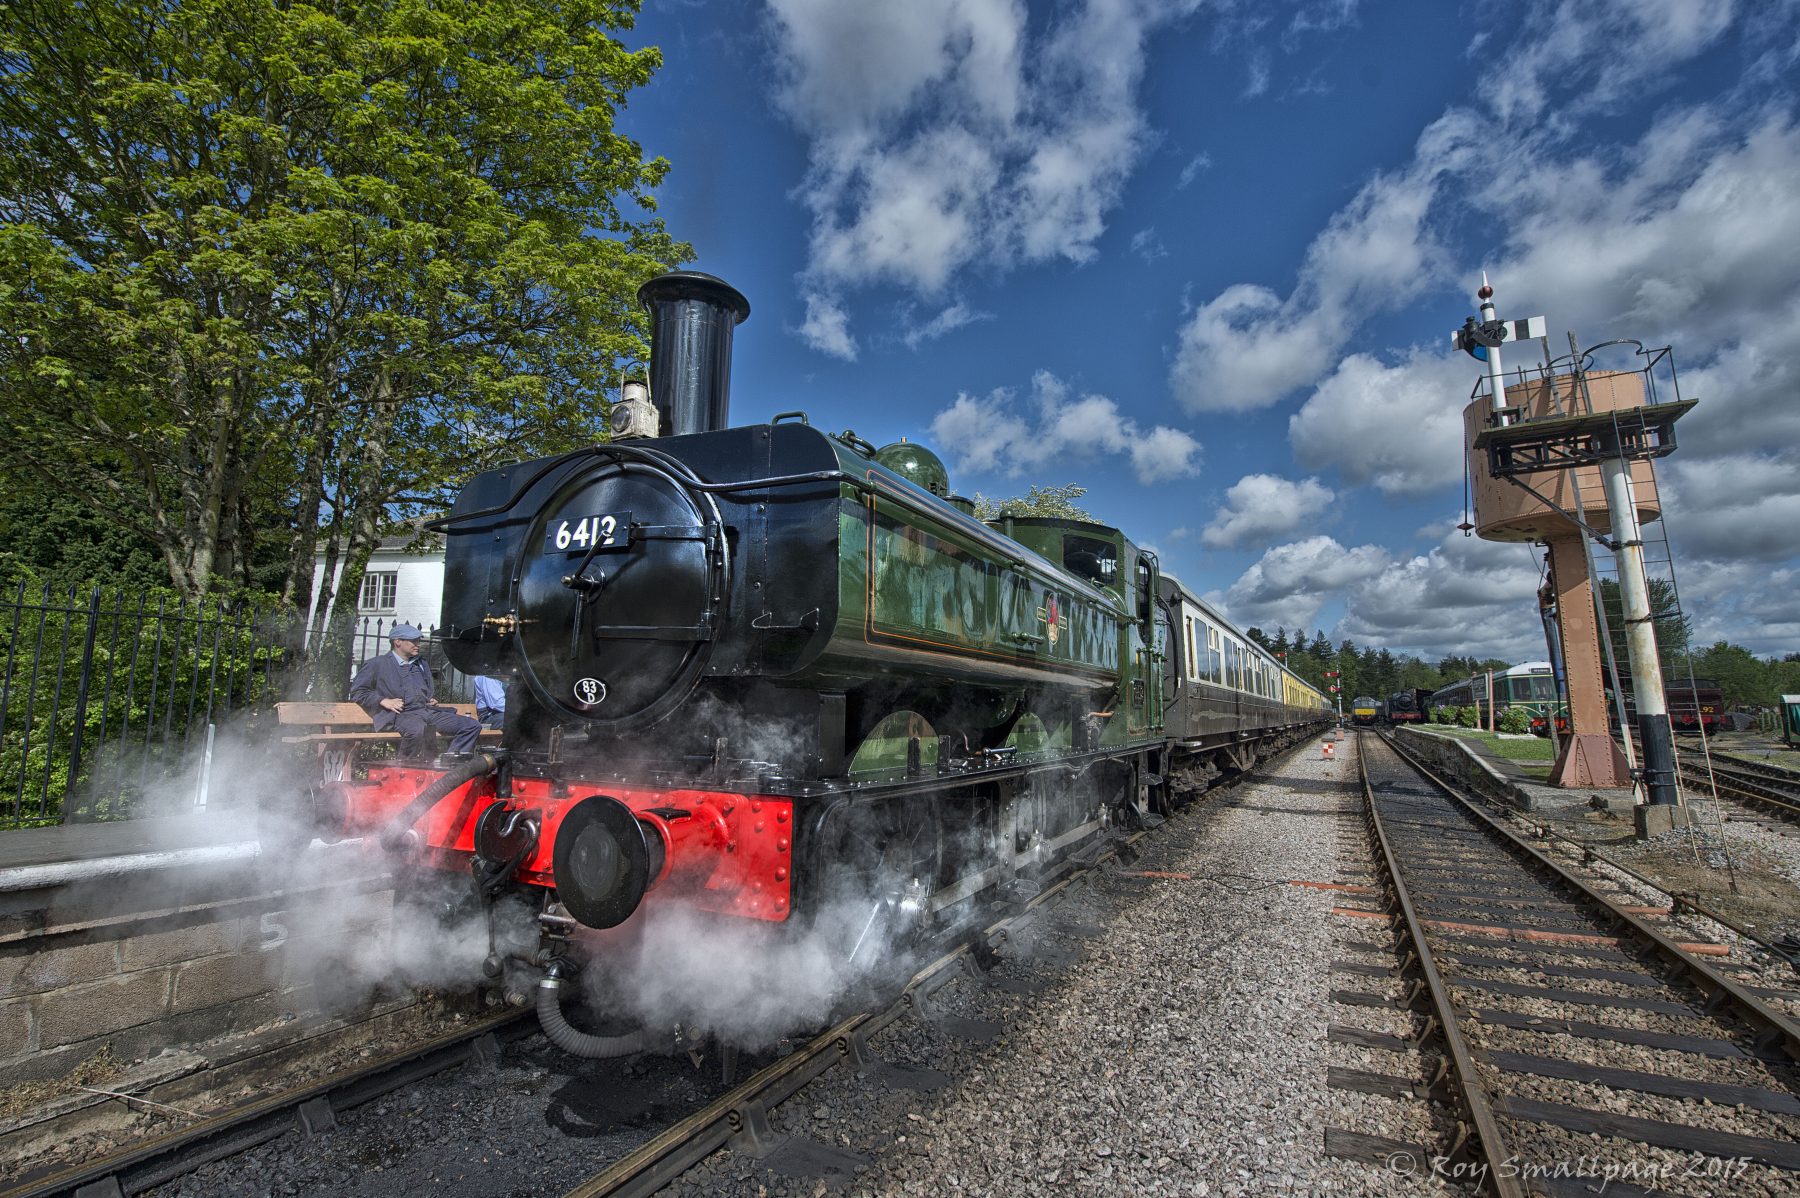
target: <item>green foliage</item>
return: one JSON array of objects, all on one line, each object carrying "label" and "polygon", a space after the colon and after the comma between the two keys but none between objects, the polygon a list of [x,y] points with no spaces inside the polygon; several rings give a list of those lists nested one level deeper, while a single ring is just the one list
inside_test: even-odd
[{"label": "green foliage", "polygon": [[[1771,664],[1759,660],[1745,648],[1720,640],[1693,658],[1692,673],[1697,677],[1714,679],[1719,683],[1724,702],[1728,707],[1741,705],[1766,706],[1776,703],[1779,692],[1774,684],[1776,676]],[[1684,686],[1687,676],[1686,670],[1677,670],[1669,682]]]},{"label": "green foliage", "polygon": [[[1689,651],[1692,628],[1692,621],[1680,611],[1674,586],[1666,579],[1648,578],[1646,586],[1659,657],[1665,663],[1674,661]],[[1628,657],[1624,635],[1625,625],[1620,584],[1614,579],[1601,579],[1599,586],[1602,606],[1615,653],[1622,664]]]},{"label": "green foliage", "polygon": [[1531,715],[1528,709],[1515,706],[1508,708],[1501,713],[1497,721],[1497,731],[1516,734],[1529,732]]},{"label": "green foliage", "polygon": [[627,50],[611,35],[633,23],[636,0],[457,0],[288,6],[268,0],[188,0],[180,5],[29,0],[0,7],[0,191],[8,200],[0,247],[0,461],[51,479],[158,545],[177,590],[195,597],[221,576],[247,580],[261,509],[291,512],[287,592],[311,574],[314,527],[322,508],[352,558],[396,518],[435,508],[476,469],[594,439],[594,412],[624,363],[645,356],[642,318],[631,298],[639,282],[692,256],[649,214],[668,166],[614,130],[614,113],[661,63],[657,49]]},{"label": "green foliage", "polygon": [[1058,486],[1030,485],[1027,495],[996,499],[977,492],[974,498],[976,518],[986,521],[995,520],[1007,516],[1093,521],[1093,515],[1073,502],[1087,493],[1087,488],[1072,483]]},{"label": "green foliage", "polygon": [[167,586],[167,571],[155,547],[117,521],[101,515],[90,506],[50,487],[22,487],[16,484],[0,502],[0,598],[15,598],[17,585],[24,583],[26,594],[36,594],[46,587],[56,594],[103,585],[132,590]]},{"label": "green foliage", "polygon": [[[164,813],[154,801],[176,778],[191,789],[191,769],[208,721],[248,705],[267,705],[285,662],[284,638],[274,633],[264,611],[244,601],[218,598],[196,608],[168,590],[97,593],[43,588],[25,592],[24,603],[0,610],[0,660],[9,664],[8,685],[0,696],[0,823],[57,823],[63,820],[65,801],[77,795],[83,819]],[[80,760],[74,760],[79,733]]]},{"label": "green foliage", "polygon": [[1472,704],[1455,709],[1455,721],[1458,726],[1466,728],[1474,728],[1479,726],[1480,720],[1480,709]]},{"label": "green foliage", "polygon": [[1776,696],[1775,702],[1779,702],[1779,696],[1785,694],[1800,694],[1800,658],[1791,655],[1779,661],[1768,662],[1770,692]]}]

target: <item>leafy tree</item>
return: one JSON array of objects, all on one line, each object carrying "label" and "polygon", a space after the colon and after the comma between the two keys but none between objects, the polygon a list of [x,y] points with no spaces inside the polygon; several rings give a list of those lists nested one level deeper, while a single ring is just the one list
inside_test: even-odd
[{"label": "leafy tree", "polygon": [[[1692,627],[1692,621],[1680,611],[1674,586],[1666,579],[1648,578],[1646,587],[1659,656],[1664,663],[1672,662],[1689,651]],[[1615,579],[1602,579],[1599,586],[1602,606],[1610,635],[1623,671],[1628,658],[1625,637],[1625,626],[1620,585]]]},{"label": "leafy tree", "polygon": [[990,498],[977,491],[975,498],[976,518],[986,521],[1008,516],[1093,521],[1093,515],[1073,502],[1087,493],[1087,488],[1072,483],[1058,486],[1031,485],[1026,495],[999,499]]},{"label": "leafy tree", "polygon": [[[1694,676],[1714,679],[1719,683],[1724,701],[1729,705],[1770,705],[1777,701],[1770,664],[1757,659],[1745,648],[1720,640],[1693,659]],[[1686,683],[1686,671],[1680,671],[1671,681],[1677,683]]]},{"label": "leafy tree", "polygon": [[1256,626],[1252,626],[1245,629],[1245,634],[1248,639],[1266,650],[1271,649],[1273,643],[1264,630]]},{"label": "leafy tree", "polygon": [[102,585],[140,592],[167,584],[166,570],[155,546],[116,521],[106,519],[80,500],[46,487],[31,486],[28,481],[0,499],[0,582],[5,589],[0,595],[14,595],[19,583],[25,583],[28,596],[47,586],[58,595]]},{"label": "leafy tree", "polygon": [[1271,645],[1271,651],[1275,653],[1289,653],[1291,648],[1285,626],[1278,626],[1277,633]]},{"label": "leafy tree", "polygon": [[0,11],[0,462],[56,481],[158,546],[175,587],[193,597],[222,577],[247,578],[263,504],[290,508],[285,598],[305,600],[323,511],[328,544],[348,563],[339,592],[353,594],[370,550],[393,519],[442,506],[450,490],[487,464],[592,439],[593,412],[624,361],[643,357],[642,318],[630,300],[637,283],[692,255],[647,214],[667,167],[613,130],[614,113],[661,63],[657,49],[628,51],[610,35],[631,25],[638,0],[459,0],[288,6],[269,0],[185,0],[181,5],[23,0]]},{"label": "leafy tree", "polygon": [[1401,660],[1397,689],[1437,689],[1452,680],[1440,676],[1438,672],[1421,660],[1415,657],[1409,656]]}]

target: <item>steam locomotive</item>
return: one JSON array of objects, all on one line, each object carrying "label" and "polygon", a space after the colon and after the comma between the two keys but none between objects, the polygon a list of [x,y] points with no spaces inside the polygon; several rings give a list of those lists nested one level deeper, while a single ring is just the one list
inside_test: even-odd
[{"label": "steam locomotive", "polygon": [[653,323],[647,437],[624,437],[478,475],[438,525],[447,540],[442,648],[458,670],[506,680],[505,746],[458,761],[390,761],[329,789],[324,814],[339,835],[373,835],[427,869],[472,872],[484,901],[526,897],[543,938],[538,1010],[560,1045],[591,1056],[642,1046],[577,1032],[561,1019],[559,991],[601,930],[623,925],[647,905],[669,902],[745,924],[810,924],[848,899],[869,912],[841,947],[853,957],[870,936],[905,936],[992,896],[1037,882],[1123,825],[1152,820],[1223,773],[1236,772],[1326,720],[1325,699],[1235,630],[1115,527],[1040,518],[979,521],[931,451],[906,441],[879,448],[849,432],[827,435],[796,411],[747,427],[728,427],[730,345],[749,303],[716,277],[682,271],[649,281],[638,293]]}]

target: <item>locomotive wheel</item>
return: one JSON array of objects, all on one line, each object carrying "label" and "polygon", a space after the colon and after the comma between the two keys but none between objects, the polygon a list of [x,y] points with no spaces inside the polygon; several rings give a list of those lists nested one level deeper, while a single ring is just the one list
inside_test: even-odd
[{"label": "locomotive wheel", "polygon": [[814,914],[814,925],[844,959],[859,967],[867,968],[916,942],[931,926],[927,902],[939,884],[945,852],[941,805],[934,797],[916,796],[846,806],[838,815],[825,858],[828,863]]}]

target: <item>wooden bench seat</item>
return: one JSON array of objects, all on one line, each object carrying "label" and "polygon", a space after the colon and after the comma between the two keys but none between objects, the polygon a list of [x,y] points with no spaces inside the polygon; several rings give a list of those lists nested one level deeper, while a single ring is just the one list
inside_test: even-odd
[{"label": "wooden bench seat", "polygon": [[[281,736],[282,744],[312,744],[318,750],[322,779],[326,781],[348,780],[352,775],[358,745],[362,742],[398,742],[402,739],[397,731],[377,731],[373,729],[371,716],[358,705],[350,702],[314,702],[299,701],[276,703],[277,723],[284,729],[297,729],[294,734]],[[475,705],[467,703],[442,704],[469,718],[475,718]],[[503,733],[498,729],[483,729],[480,735],[482,739],[499,739]]]}]

